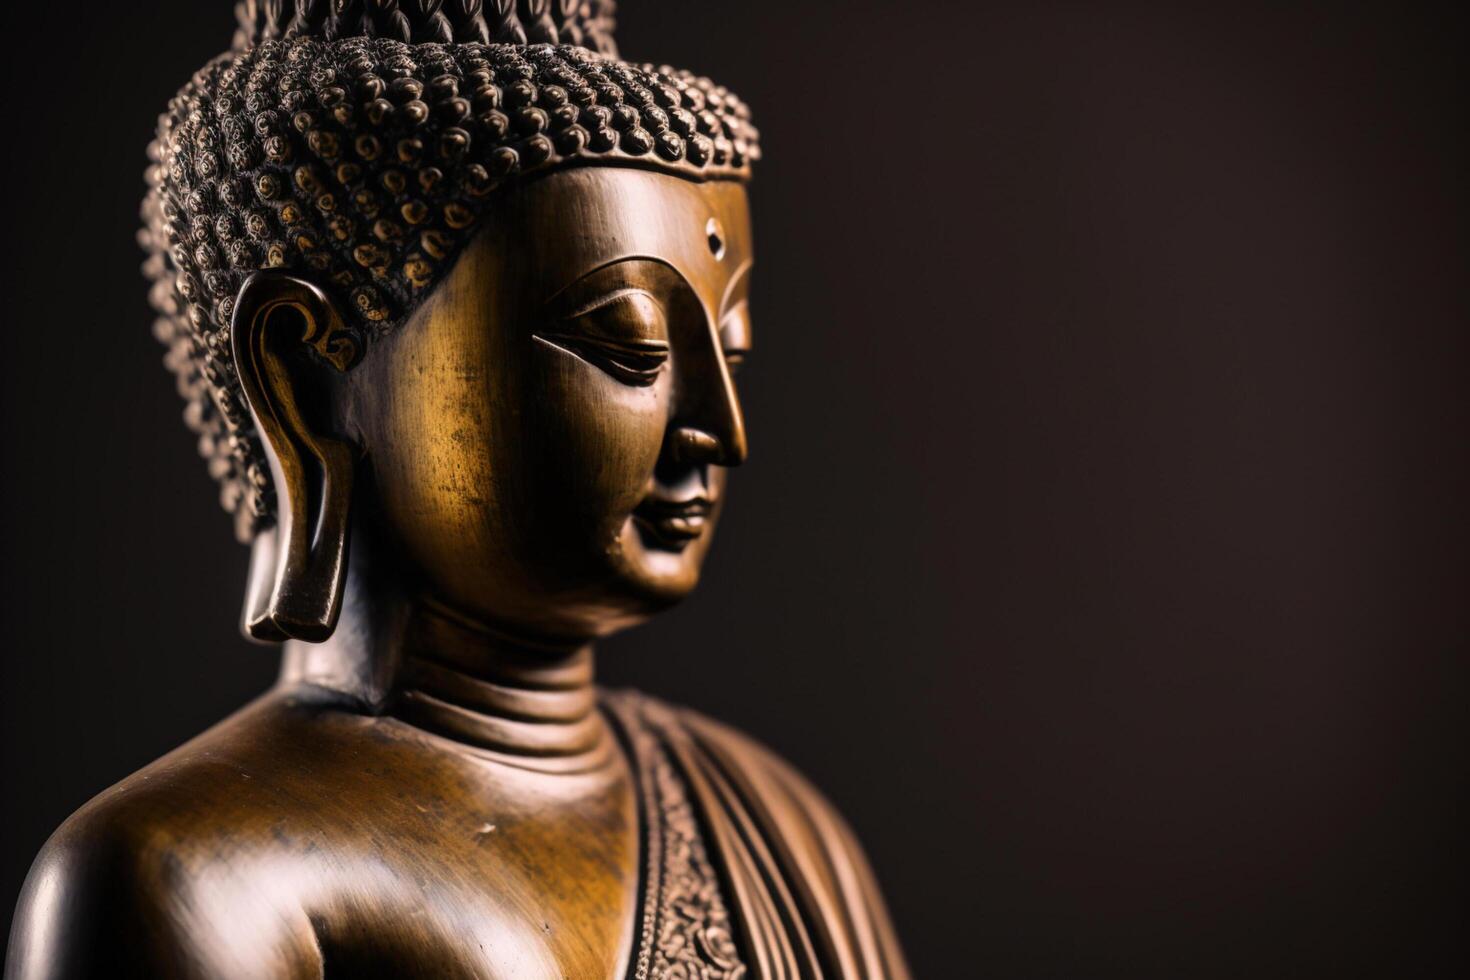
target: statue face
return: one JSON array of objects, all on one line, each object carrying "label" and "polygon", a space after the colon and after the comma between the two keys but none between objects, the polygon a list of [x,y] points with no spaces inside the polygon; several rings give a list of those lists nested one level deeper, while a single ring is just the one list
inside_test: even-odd
[{"label": "statue face", "polygon": [[349,379],[347,422],[365,453],[368,489],[360,513],[371,532],[385,534],[416,571],[429,595],[465,614],[504,628],[557,638],[589,638],[632,623],[686,595],[696,583],[726,491],[726,468],[744,461],[746,442],[732,371],[751,344],[746,299],[752,258],[748,208],[743,186],[726,180],[701,183],[625,167],[587,167],[553,173],[502,192],[483,219],[483,229],[406,325],[373,347]]}]

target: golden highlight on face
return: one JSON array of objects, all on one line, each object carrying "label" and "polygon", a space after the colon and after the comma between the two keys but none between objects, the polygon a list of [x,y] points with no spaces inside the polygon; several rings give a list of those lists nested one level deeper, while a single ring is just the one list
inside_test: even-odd
[{"label": "golden highlight on face", "polygon": [[629,168],[587,167],[555,173],[505,192],[457,264],[404,326],[374,347],[350,376],[346,425],[356,431],[370,478],[375,521],[420,575],[429,594],[464,613],[505,627],[560,639],[608,633],[683,597],[695,585],[723,498],[727,470],[746,458],[746,436],[732,374],[751,345],[747,297],[752,255],[745,188],[732,181],[701,182]]}]

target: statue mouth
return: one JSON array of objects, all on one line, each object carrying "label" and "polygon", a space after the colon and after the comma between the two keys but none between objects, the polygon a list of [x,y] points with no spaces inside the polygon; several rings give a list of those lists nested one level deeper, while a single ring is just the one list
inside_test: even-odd
[{"label": "statue mouth", "polygon": [[676,501],[650,496],[644,499],[634,511],[632,517],[650,545],[680,552],[702,534],[707,526],[714,504],[709,498],[702,496]]}]

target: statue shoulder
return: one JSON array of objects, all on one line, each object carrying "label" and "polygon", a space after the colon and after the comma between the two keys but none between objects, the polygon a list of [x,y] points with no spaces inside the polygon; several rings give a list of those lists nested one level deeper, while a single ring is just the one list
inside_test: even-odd
[{"label": "statue shoulder", "polygon": [[783,794],[811,817],[826,820],[842,821],[839,812],[811,779],[790,762],[753,735],[693,709],[681,707],[676,710],[682,723],[711,752],[717,754],[735,777],[758,781]]},{"label": "statue shoulder", "polygon": [[288,908],[272,909],[279,921],[267,930],[250,930],[245,923],[210,910],[218,907],[205,893],[230,881],[231,843],[248,819],[246,807],[228,805],[249,779],[244,754],[278,724],[281,708],[269,695],[98,795],[69,817],[48,839],[33,863],[18,901],[10,937],[5,973],[7,980],[47,977],[231,975],[229,949],[247,931],[253,941],[275,947],[281,976],[296,976],[316,954],[309,921],[293,922]]},{"label": "statue shoulder", "polygon": [[694,709],[669,703],[636,691],[615,691],[604,694],[604,702],[628,725],[649,727],[677,741],[687,739],[701,756],[707,756],[717,764],[719,773],[741,792],[753,792],[765,798],[779,797],[813,819],[837,822],[845,833],[851,834],[837,810],[813,783],[789,762],[755,737]]},{"label": "statue shoulder", "polygon": [[[176,847],[167,830],[126,797],[126,782],[71,816],[48,840],[34,861],[19,898],[12,925],[5,971],[6,980],[41,978],[224,976],[236,962],[228,955],[231,924],[222,916],[212,916],[182,884],[187,848]],[[303,921],[305,943],[277,933],[272,944],[284,977],[307,972],[315,952],[308,923]]]}]

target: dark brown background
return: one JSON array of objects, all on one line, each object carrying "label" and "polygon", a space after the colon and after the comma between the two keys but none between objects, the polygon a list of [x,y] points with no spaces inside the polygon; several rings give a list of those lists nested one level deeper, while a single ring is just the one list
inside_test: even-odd
[{"label": "dark brown background", "polygon": [[[1464,781],[1465,502],[1466,217],[1462,23],[1432,7],[1397,4],[1294,7],[1093,4],[626,0],[624,53],[707,70],[755,105],[769,155],[756,180],[758,354],[742,379],[753,444],[704,587],[681,611],[606,645],[604,676],[696,705],[760,735],[822,784],[867,841],[918,974],[927,977],[1423,976],[1465,937],[1460,790]],[[132,233],[151,118],[187,74],[228,41],[228,2],[158,1],[6,14],[0,562],[0,784],[4,792],[0,903],[12,903],[28,861],[53,826],[91,795],[219,718],[270,682],[274,658],[234,635],[245,555],[232,541],[151,338]]]}]

